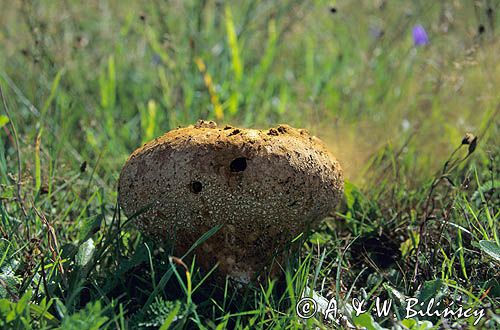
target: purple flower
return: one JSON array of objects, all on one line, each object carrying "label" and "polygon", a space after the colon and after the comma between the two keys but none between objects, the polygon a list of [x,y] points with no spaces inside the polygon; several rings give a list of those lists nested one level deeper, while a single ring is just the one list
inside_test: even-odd
[{"label": "purple flower", "polygon": [[419,24],[418,24],[413,27],[413,28],[412,32],[414,44],[416,46],[421,46],[425,45],[429,43],[429,39],[425,30],[423,26]]}]

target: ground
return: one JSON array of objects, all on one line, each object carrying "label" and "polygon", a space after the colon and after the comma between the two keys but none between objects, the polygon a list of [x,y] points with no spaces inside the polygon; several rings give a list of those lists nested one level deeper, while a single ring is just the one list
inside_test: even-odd
[{"label": "ground", "polygon": [[[350,324],[368,328],[494,328],[500,325],[498,162],[500,59],[498,0],[390,2],[385,0],[352,2],[318,1],[144,1],[88,0],[85,5],[74,1],[18,0],[0,2],[0,84],[1,88],[0,143],[0,329],[42,328],[83,329],[193,328],[224,329],[346,327]],[[281,123],[305,129],[321,138],[344,167],[346,180],[342,202],[315,232],[298,236],[302,246],[283,267],[280,279],[264,278],[261,286],[238,288],[213,286],[210,274],[200,272],[196,262],[186,264],[166,248],[143,236],[117,207],[117,181],[124,162],[134,149],[171,129],[195,123],[198,119],[217,120],[217,124],[266,129]],[[405,320],[412,297],[428,307],[432,299],[442,307],[470,309],[476,315],[447,318],[424,313]],[[303,296],[315,298],[322,310],[334,297],[345,319],[326,323],[319,313],[308,319],[300,318]],[[362,300],[376,308],[376,298],[392,302],[389,315],[380,317],[371,307],[357,316],[350,311]],[[199,239],[200,244],[218,229],[214,227]]]}]

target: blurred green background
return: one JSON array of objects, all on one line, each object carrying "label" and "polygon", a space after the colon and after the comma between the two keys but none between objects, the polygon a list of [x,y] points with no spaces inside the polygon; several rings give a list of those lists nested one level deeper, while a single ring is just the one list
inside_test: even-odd
[{"label": "blurred green background", "polygon": [[[398,143],[412,133],[419,144],[404,152],[411,155],[417,172],[440,163],[466,131],[480,132],[492,117],[499,100],[500,73],[499,64],[500,48],[494,33],[498,20],[495,13],[488,14],[487,8],[497,9],[498,1],[389,2],[385,1],[336,2],[328,1],[201,1],[88,1],[81,5],[78,1],[1,1],[0,61],[3,86],[10,99],[24,144],[31,145],[40,131],[44,162],[61,162],[75,169],[84,159],[93,167],[100,158],[99,175],[108,185],[115,182],[121,165],[129,153],[141,144],[172,128],[205,119],[249,127],[265,128],[280,122],[307,128],[325,140],[353,179],[361,172],[368,157],[387,143]],[[414,47],[411,31],[414,24],[422,24],[431,42],[423,47]]]}]

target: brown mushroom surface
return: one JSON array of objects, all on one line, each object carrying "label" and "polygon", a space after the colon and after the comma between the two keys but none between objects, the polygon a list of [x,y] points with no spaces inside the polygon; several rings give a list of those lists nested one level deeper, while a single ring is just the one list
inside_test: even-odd
[{"label": "brown mushroom surface", "polygon": [[337,161],[329,154],[321,141],[304,130],[283,125],[267,130],[246,129],[229,127],[217,128],[216,123],[200,121],[197,125],[173,130],[137,149],[128,159],[121,172],[119,182],[119,203],[128,217],[136,215],[134,220],[141,231],[159,241],[175,241],[175,251],[180,255],[186,252],[201,235],[217,225],[223,225],[219,231],[195,250],[197,262],[208,270],[219,262],[218,274],[227,275],[240,282],[249,282],[255,274],[260,272],[270,263],[272,256],[300,233],[318,224],[337,203],[342,193],[343,185],[342,171]]}]

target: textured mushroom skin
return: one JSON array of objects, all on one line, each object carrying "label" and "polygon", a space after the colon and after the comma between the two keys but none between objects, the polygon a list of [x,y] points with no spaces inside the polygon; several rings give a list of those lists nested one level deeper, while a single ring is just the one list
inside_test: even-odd
[{"label": "textured mushroom skin", "polygon": [[219,263],[218,272],[242,282],[249,282],[253,275],[263,270],[269,263],[274,253],[302,232],[315,226],[337,203],[343,191],[342,171],[338,162],[329,154],[321,141],[304,130],[283,125],[267,130],[244,129],[231,127],[217,128],[216,123],[200,121],[197,125],[173,130],[137,149],[128,159],[121,172],[119,182],[119,203],[128,217],[140,213],[134,220],[139,229],[147,235],[159,241],[175,241],[175,251],[180,255],[187,251],[202,234],[217,225],[222,224],[222,228],[196,250],[197,262],[208,269]]}]

